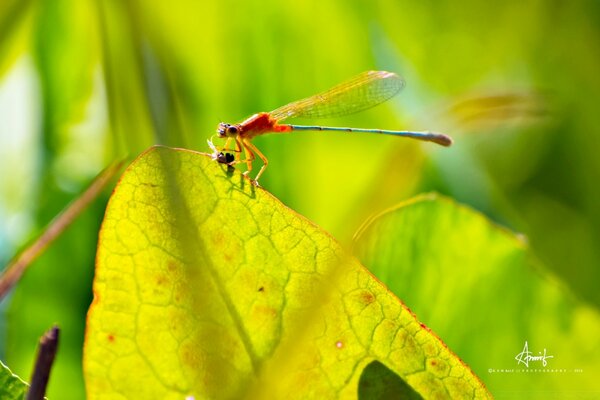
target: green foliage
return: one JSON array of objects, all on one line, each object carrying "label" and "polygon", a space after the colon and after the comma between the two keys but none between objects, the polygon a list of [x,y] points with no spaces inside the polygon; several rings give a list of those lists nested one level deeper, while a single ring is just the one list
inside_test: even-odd
[{"label": "green foliage", "polygon": [[[494,393],[501,393],[506,386],[519,393],[525,393],[533,387],[542,387],[567,398],[573,390],[593,390],[598,384],[594,372],[600,368],[600,314],[594,309],[578,300],[554,279],[539,262],[535,263],[522,239],[489,221],[479,213],[444,198],[430,195],[413,200],[374,219],[362,229],[358,236],[355,250],[360,260],[400,298],[470,366]],[[565,371],[548,373],[526,373],[537,368],[542,369],[542,363],[532,361],[528,368],[513,359],[523,349],[525,340],[534,356],[544,349],[554,358],[547,360],[548,369]],[[498,370],[526,370],[520,373],[502,373]]]},{"label": "green foliage", "polygon": [[[325,123],[394,129],[438,130],[454,137],[456,146],[445,150],[380,136],[307,133],[256,138],[255,143],[271,161],[260,183],[284,203],[346,243],[365,218],[421,192],[435,190],[477,209],[493,220],[527,235],[532,251],[571,292],[597,310],[600,300],[597,284],[600,278],[600,187],[598,183],[600,137],[596,109],[600,99],[600,6],[589,0],[551,4],[534,0],[494,2],[466,1],[425,2],[314,0],[300,2],[262,1],[225,1],[5,0],[0,2],[0,97],[6,99],[0,108],[0,253],[3,262],[56,215],[105,164],[126,154],[135,155],[155,143],[204,151],[218,121],[236,122],[255,112],[269,110],[321,90],[367,69],[391,70],[404,76],[408,85],[398,99],[366,113]],[[3,309],[0,354],[19,376],[28,376],[40,332],[56,322],[63,328],[63,339],[49,390],[50,398],[81,399],[84,393],[81,366],[81,345],[90,292],[97,235],[105,204],[100,200],[30,269]],[[503,315],[519,314],[514,303],[504,303]],[[469,359],[475,366],[483,365],[483,354]],[[440,281],[440,277],[432,272],[423,281]]]},{"label": "green foliage", "polygon": [[[355,398],[360,381],[361,392],[390,380],[401,382],[403,390],[427,398],[488,398],[487,390],[471,371],[396,298],[391,295],[367,270],[347,255],[330,236],[253,185],[238,172],[232,176],[206,155],[157,147],[145,153],[128,168],[112,197],[100,233],[93,303],[89,313],[84,360],[88,398],[93,399],[121,395],[127,398],[248,398]],[[388,373],[385,379],[371,368],[361,371],[375,359]]]},{"label": "green foliage", "polygon": [[13,374],[9,368],[0,361],[0,398],[4,400],[22,400],[27,390],[28,386],[26,383],[17,376]]}]

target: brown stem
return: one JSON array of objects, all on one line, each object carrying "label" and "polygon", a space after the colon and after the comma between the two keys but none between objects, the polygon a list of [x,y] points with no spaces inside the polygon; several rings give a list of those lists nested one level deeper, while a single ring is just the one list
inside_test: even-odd
[{"label": "brown stem", "polygon": [[30,384],[30,388],[26,396],[26,400],[43,400],[49,378],[50,372],[57,350],[59,339],[59,328],[55,325],[41,337],[38,349],[38,353]]},{"label": "brown stem", "polygon": [[53,220],[39,237],[35,241],[12,260],[4,270],[2,276],[0,276],[0,299],[1,301],[18,281],[28,266],[44,251],[46,247],[60,235],[88,205],[92,201],[96,198],[110,180],[121,168],[124,163],[124,160],[112,164],[99,174],[85,191]]}]

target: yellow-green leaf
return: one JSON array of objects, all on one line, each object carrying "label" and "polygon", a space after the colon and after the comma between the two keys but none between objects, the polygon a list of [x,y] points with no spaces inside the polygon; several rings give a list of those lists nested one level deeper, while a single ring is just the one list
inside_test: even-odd
[{"label": "yellow-green leaf", "polygon": [[373,398],[379,393],[388,393],[377,383],[390,382],[392,393],[409,393],[415,398],[488,398],[484,384],[433,334],[421,324],[409,310],[352,257],[348,256],[333,238],[240,175],[196,152],[156,147],[142,155],[127,169],[109,203],[99,240],[93,302],[88,315],[84,363],[88,399],[182,399],[192,395],[194,399],[261,398]]},{"label": "yellow-green leaf", "polygon": [[[508,392],[516,398],[531,398],[533,390],[560,398],[572,397],[588,391],[593,398],[600,390],[597,373],[600,369],[600,313],[573,296],[533,258],[522,238],[492,223],[481,214],[441,196],[429,195],[415,199],[376,218],[357,235],[356,253],[365,264],[463,359],[486,384],[493,395],[500,397]],[[526,342],[530,357],[539,357],[545,353],[548,358],[518,361],[515,357],[524,351]]]}]

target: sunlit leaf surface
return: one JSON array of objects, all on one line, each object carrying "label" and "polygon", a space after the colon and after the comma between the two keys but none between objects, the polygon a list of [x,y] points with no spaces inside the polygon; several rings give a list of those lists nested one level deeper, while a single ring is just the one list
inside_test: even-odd
[{"label": "sunlit leaf surface", "polygon": [[346,254],[332,237],[242,177],[199,153],[158,147],[146,152],[126,171],[109,203],[99,240],[93,304],[89,310],[84,360],[88,398],[159,398],[163,399],[252,398],[370,398],[386,392],[380,381],[387,382],[391,393],[406,393],[413,398],[488,398],[486,388],[457,357],[357,261]]},{"label": "sunlit leaf surface", "polygon": [[[481,214],[445,198],[429,194],[383,214],[365,226],[358,236],[355,250],[362,262],[398,296],[466,362],[482,379],[495,396],[511,394],[517,398],[531,398],[531,388],[565,398],[586,391],[596,398],[600,392],[596,373],[600,367],[600,317],[597,310],[577,300],[533,259],[523,239],[492,223]],[[525,349],[525,341],[532,356],[537,357],[546,352],[546,365],[540,360],[531,360],[527,365],[514,358]]]}]

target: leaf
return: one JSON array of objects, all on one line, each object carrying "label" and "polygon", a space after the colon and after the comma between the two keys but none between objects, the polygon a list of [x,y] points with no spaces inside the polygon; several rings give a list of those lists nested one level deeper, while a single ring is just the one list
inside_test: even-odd
[{"label": "leaf", "polygon": [[30,33],[32,18],[32,2],[28,0],[5,0],[0,3],[0,77],[4,76],[6,72],[12,68],[16,60],[26,52]]},{"label": "leaf", "polygon": [[84,353],[84,366],[88,398],[146,398],[181,399],[193,395],[195,399],[218,398],[356,398],[363,369],[376,360],[396,378],[424,398],[488,398],[486,388],[456,356],[359,263],[347,255],[333,238],[236,173],[196,152],[155,147],[138,158],[125,172],[109,203],[99,238],[93,302],[89,310]]},{"label": "leaf", "polygon": [[418,400],[423,398],[416,392],[403,380],[378,361],[372,361],[363,371],[359,383],[358,393],[359,399],[395,399]]},{"label": "leaf", "polygon": [[64,0],[40,3],[35,28],[34,54],[37,62],[44,108],[44,128],[46,144],[59,153],[74,142],[73,126],[86,118],[85,109],[93,90],[94,70],[98,68],[100,46],[97,35],[97,27],[94,14],[95,8],[93,3]]},{"label": "leaf", "polygon": [[22,400],[28,388],[27,383],[20,379],[18,376],[14,375],[10,369],[0,361],[0,399],[7,400]]},{"label": "leaf", "polygon": [[104,55],[102,59],[104,76],[112,133],[117,154],[135,154],[160,139],[157,134],[149,107],[150,98],[144,83],[144,78],[149,72],[144,70],[143,59],[143,54],[148,51],[148,43],[143,43],[143,34],[136,20],[136,9],[132,3],[116,2],[97,2],[97,9]]},{"label": "leaf", "polygon": [[[597,380],[597,372],[600,368],[600,317],[596,310],[574,298],[535,261],[521,238],[492,223],[480,214],[443,197],[428,194],[382,214],[366,225],[357,236],[355,250],[359,259],[399,297],[464,360],[482,378],[494,395],[506,390],[528,397],[532,389],[570,396],[572,390],[600,389]],[[533,357],[547,349],[547,367],[553,373],[531,372],[535,368],[543,369],[541,362],[532,362],[528,368],[514,359],[523,350],[526,340]]]}]

